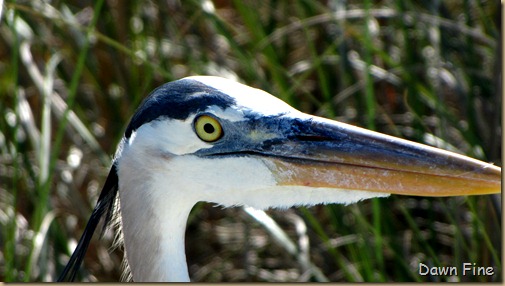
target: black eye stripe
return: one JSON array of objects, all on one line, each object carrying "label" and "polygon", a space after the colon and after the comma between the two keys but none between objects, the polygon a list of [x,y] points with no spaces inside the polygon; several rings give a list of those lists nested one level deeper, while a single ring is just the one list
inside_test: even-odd
[{"label": "black eye stripe", "polygon": [[[142,125],[152,121],[166,117],[176,119],[185,120],[192,114],[206,110],[211,105],[224,109],[236,104],[235,99],[217,89],[190,78],[187,78],[164,84],[153,91],[142,103],[138,108],[131,120],[125,132],[125,137],[129,138],[133,131],[137,130]],[[202,96],[191,96],[195,93],[202,93]]]}]

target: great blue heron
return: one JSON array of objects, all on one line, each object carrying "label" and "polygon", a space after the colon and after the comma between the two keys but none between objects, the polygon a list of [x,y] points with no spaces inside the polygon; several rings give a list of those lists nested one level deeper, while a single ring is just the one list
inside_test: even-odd
[{"label": "great blue heron", "polygon": [[493,165],[443,150],[381,134],[338,122],[302,113],[266,92],[229,80],[217,77],[197,76],[168,83],[153,91],[144,101],[133,116],[120,143],[100,197],[82,236],[60,279],[74,279],[99,220],[105,214],[108,222],[113,215],[117,198],[126,257],[134,281],[189,281],[184,242],[186,222],[191,209],[199,201],[213,202],[226,206],[246,205],[259,209],[333,203],[351,204],[365,199],[393,194],[424,196],[446,196],[499,193],[501,185],[501,169]]}]

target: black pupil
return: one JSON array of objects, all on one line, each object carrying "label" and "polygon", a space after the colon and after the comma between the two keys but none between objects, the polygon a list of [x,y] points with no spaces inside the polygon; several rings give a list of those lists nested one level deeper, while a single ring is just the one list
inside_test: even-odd
[{"label": "black pupil", "polygon": [[205,132],[209,133],[209,134],[214,132],[215,130],[214,126],[212,124],[208,123],[206,123],[203,128]]}]

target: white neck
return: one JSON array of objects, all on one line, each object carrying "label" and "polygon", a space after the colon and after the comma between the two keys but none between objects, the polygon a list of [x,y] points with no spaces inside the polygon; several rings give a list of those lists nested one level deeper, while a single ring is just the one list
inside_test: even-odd
[{"label": "white neck", "polygon": [[124,245],[126,252],[126,256],[134,282],[190,282],[185,253],[185,235],[186,223],[190,212],[196,200],[181,192],[168,191],[168,185],[162,190],[156,189],[152,186],[160,186],[160,178],[155,177],[144,168],[132,168],[128,166],[139,166],[137,162],[132,162],[133,156],[123,157],[118,167],[119,182],[120,208]]},{"label": "white neck", "polygon": [[[147,188],[141,189],[123,188],[120,192],[121,213],[122,227],[126,255],[134,282],[189,282],[184,243],[187,218],[193,206],[184,207],[176,204],[172,205],[156,206],[159,201],[147,193],[152,191]],[[146,207],[145,201],[150,201],[152,207]],[[153,209],[158,210],[156,214],[151,211]]]}]

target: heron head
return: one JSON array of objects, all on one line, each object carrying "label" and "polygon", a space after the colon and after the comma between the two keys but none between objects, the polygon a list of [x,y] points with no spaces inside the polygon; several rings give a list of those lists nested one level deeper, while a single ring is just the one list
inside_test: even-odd
[{"label": "heron head", "polygon": [[320,203],[350,203],[363,199],[394,194],[422,196],[450,196],[498,193],[501,186],[501,168],[454,153],[370,131],[346,124],[302,113],[266,92],[218,77],[190,77],[166,84],[155,90],[144,102],[131,120],[126,132],[121,153],[117,159],[121,181],[122,157],[144,158],[145,164],[136,163],[136,172],[140,168],[146,168],[149,174],[157,174],[153,181],[178,190],[189,200],[205,200],[227,205],[244,204],[262,208],[273,206],[309,205]]}]

